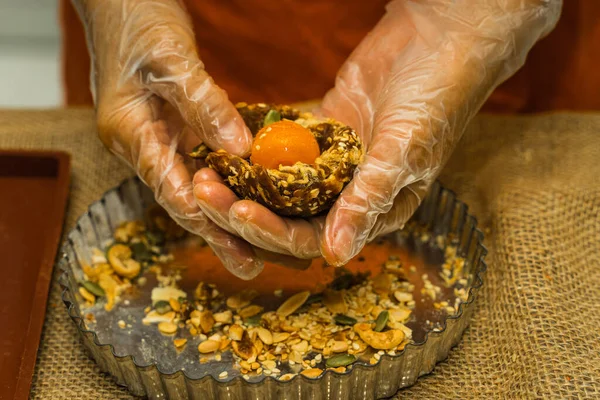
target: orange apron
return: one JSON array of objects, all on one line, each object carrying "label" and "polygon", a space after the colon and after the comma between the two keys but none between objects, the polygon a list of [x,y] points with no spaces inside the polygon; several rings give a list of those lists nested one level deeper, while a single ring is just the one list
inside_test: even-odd
[{"label": "orange apron", "polygon": [[[353,49],[384,14],[387,0],[356,1],[334,0],[274,1],[214,0],[185,0],[193,20],[200,56],[215,81],[226,90],[233,101],[289,103],[319,98],[333,85],[336,72]],[[556,29],[532,49],[524,68],[494,92],[484,108],[487,112],[532,112],[559,109],[582,110],[600,110],[600,19],[600,0],[567,0],[564,5],[563,15]],[[63,32],[63,72],[67,105],[92,105],[89,89],[89,59],[82,26],[69,0],[61,0],[61,13]]]}]

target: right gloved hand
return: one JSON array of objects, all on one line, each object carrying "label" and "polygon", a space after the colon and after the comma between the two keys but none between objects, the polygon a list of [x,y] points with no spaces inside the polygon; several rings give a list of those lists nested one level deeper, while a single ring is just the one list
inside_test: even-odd
[{"label": "right gloved hand", "polygon": [[229,231],[237,234],[256,246],[301,258],[322,255],[329,264],[341,266],[358,254],[365,244],[379,235],[402,228],[418,206],[458,142],[468,123],[494,88],[516,71],[522,64],[534,43],[549,32],[559,19],[562,0],[395,0],[389,2],[386,14],[355,50],[339,72],[335,87],[325,97],[320,112],[356,128],[366,151],[364,159],[328,214],[309,219],[283,218],[257,202],[238,199],[219,177],[202,170],[197,173],[207,177],[197,183],[194,190],[198,203],[210,218]]},{"label": "right gloved hand", "polygon": [[216,86],[199,59],[191,23],[186,12],[176,0],[72,0],[86,28],[92,64],[91,88],[96,107],[99,135],[106,147],[133,167],[139,176],[154,192],[157,202],[166,209],[172,218],[188,231],[203,237],[227,268],[238,277],[249,279],[257,275],[263,268],[261,257],[269,258],[270,254],[254,248],[243,239],[230,234],[217,226],[200,210],[193,197],[191,177],[196,165],[186,165],[183,155],[202,141],[213,149],[224,149],[234,154],[243,155],[249,152],[252,140],[251,134],[224,91]]}]

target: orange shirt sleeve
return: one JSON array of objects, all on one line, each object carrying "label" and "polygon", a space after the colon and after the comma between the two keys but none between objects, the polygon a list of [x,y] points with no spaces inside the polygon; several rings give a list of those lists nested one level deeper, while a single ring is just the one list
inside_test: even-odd
[{"label": "orange shirt sleeve", "polygon": [[520,112],[525,113],[555,110],[600,110],[600,51],[600,0],[568,0],[564,2],[562,15],[555,29],[532,49],[524,67],[494,92],[484,108],[485,111],[500,112]]},{"label": "orange shirt sleeve", "polygon": [[90,90],[90,59],[87,47],[84,30],[77,13],[74,9],[70,0],[60,0],[59,9],[59,15],[61,20],[62,40],[62,71],[64,95],[64,101],[67,106],[89,106],[93,105],[93,101]]},{"label": "orange shirt sleeve", "polygon": [[[276,1],[266,0],[185,0],[192,17],[200,55],[208,71],[219,85],[225,89],[233,101],[288,103],[319,98],[334,84],[336,72],[353,49],[383,15],[386,0],[357,1],[333,0]],[[597,50],[600,45],[600,1],[596,0],[565,0],[563,15],[554,31],[534,47],[524,68],[494,92],[484,108],[487,112],[532,112],[559,109],[600,110],[600,54]],[[61,0],[61,16],[63,28],[63,75],[67,105],[92,105],[92,100],[89,89],[89,74],[90,62],[81,23],[69,0]]]},{"label": "orange shirt sleeve", "polygon": [[[242,0],[185,0],[186,5],[193,21],[200,57],[217,84],[224,88],[233,101],[290,103],[318,98],[324,95],[333,85],[337,70],[366,34],[384,14],[387,0],[372,0],[368,2],[329,0],[306,0],[302,1]],[[86,48],[85,37],[81,23],[69,0],[61,0],[61,15],[63,27],[63,75],[67,105],[93,104],[89,89],[89,58]]]}]

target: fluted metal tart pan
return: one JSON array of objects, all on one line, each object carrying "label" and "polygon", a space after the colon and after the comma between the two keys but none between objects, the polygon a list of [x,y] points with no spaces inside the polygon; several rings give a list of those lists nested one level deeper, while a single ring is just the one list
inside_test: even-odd
[{"label": "fluted metal tart pan", "polygon": [[[456,245],[458,254],[466,259],[465,267],[468,295],[467,301],[460,301],[457,314],[442,318],[435,329],[421,320],[414,329],[416,340],[394,355],[384,354],[376,365],[357,362],[345,373],[328,371],[316,380],[299,375],[286,382],[269,376],[257,376],[246,379],[231,369],[231,357],[224,356],[221,362],[199,363],[194,345],[179,353],[165,344],[166,339],[155,330],[143,325],[140,318],[131,319],[132,314],[143,316],[143,309],[148,303],[132,301],[117,307],[110,313],[98,309],[96,316],[98,322],[92,327],[87,324],[82,312],[78,284],[83,278],[82,263],[90,263],[93,247],[102,248],[111,239],[113,230],[123,221],[143,218],[145,209],[154,203],[152,193],[135,177],[108,191],[98,202],[93,203],[69,233],[63,246],[59,266],[64,273],[61,277],[64,303],[72,320],[76,324],[84,345],[102,370],[112,375],[118,384],[127,387],[133,394],[154,399],[362,399],[390,397],[400,389],[414,384],[420,376],[431,373],[437,362],[446,359],[450,349],[458,343],[473,313],[477,294],[482,285],[486,264],[484,260],[487,251],[483,244],[483,234],[477,227],[476,219],[468,213],[466,205],[457,199],[454,194],[436,182],[412,219],[412,226],[417,226],[432,241]],[[116,320],[130,320],[132,327],[126,333],[116,327]],[[232,371],[225,379],[218,378],[222,371]],[[434,275],[440,271],[428,271]]]}]

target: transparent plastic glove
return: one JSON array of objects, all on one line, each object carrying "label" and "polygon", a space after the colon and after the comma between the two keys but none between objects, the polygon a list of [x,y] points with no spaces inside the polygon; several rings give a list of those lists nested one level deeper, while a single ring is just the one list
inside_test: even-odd
[{"label": "transparent plastic glove", "polygon": [[357,129],[367,150],[366,156],[324,221],[322,217],[307,221],[281,218],[257,203],[230,198],[219,207],[213,207],[207,193],[217,191],[219,182],[204,183],[194,190],[202,208],[220,209],[219,215],[209,214],[211,218],[255,245],[299,257],[315,257],[320,251],[330,264],[341,265],[357,254],[368,241],[379,235],[401,228],[415,211],[427,190],[450,155],[468,123],[492,91],[523,65],[527,54],[536,41],[549,32],[557,22],[562,4],[560,0],[397,0],[389,3],[385,16],[352,54],[338,74],[335,87],[325,96],[321,109],[322,113],[342,121]]},{"label": "transparent plastic glove", "polygon": [[133,167],[139,176],[154,192],[157,201],[185,229],[203,237],[230,271],[241,278],[250,279],[262,271],[263,263],[247,242],[224,231],[204,215],[195,202],[192,191],[192,174],[196,166],[185,164],[183,155],[202,141],[214,149],[223,148],[232,153],[241,155],[248,154],[252,139],[250,133],[224,91],[214,84],[197,55],[195,40],[188,14],[176,0],[101,0],[95,1],[73,0],[85,26],[92,60],[92,92],[96,104],[99,134],[106,147]]}]

